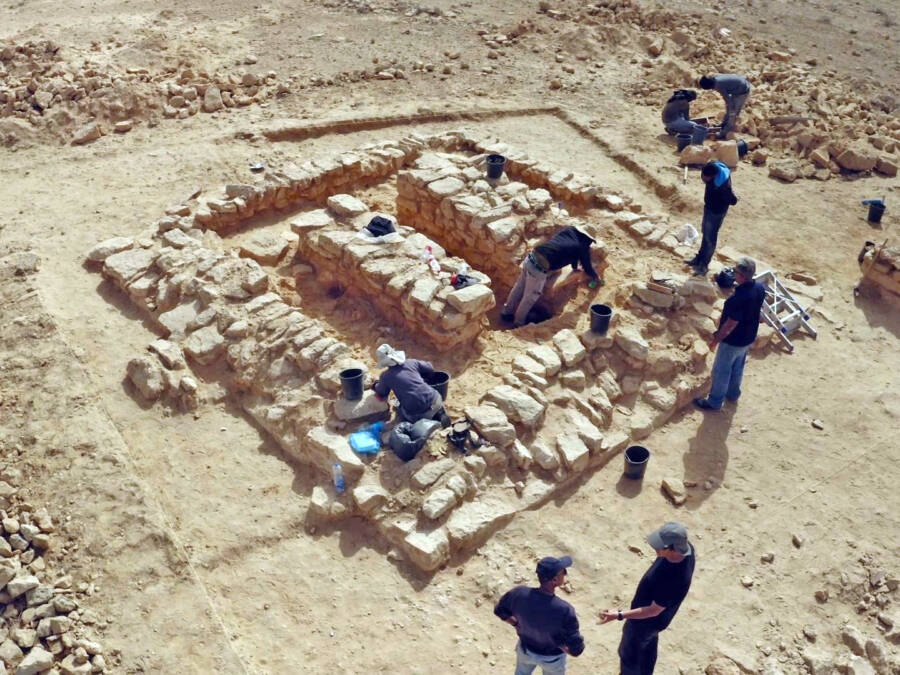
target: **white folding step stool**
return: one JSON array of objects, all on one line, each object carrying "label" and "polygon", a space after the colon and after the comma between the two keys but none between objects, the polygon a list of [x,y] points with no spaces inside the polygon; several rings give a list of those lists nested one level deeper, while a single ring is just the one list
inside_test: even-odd
[{"label": "white folding step stool", "polygon": [[755,280],[763,284],[766,288],[766,294],[762,308],[762,316],[766,321],[776,332],[781,341],[787,345],[789,351],[793,351],[794,346],[788,336],[796,329],[802,327],[816,339],[817,333],[809,322],[810,316],[806,310],[780,282],[773,271],[768,270],[755,276]]}]

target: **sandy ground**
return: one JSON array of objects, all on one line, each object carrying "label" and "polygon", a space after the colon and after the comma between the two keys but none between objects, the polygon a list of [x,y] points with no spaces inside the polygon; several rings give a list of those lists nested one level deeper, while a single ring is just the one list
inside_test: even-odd
[{"label": "sandy ground", "polygon": [[[597,77],[558,92],[546,85],[578,26],[537,16],[537,3],[432,1],[445,17],[405,16],[409,3],[372,2],[379,12],[356,12],[364,3],[219,3],[191,8],[136,2],[92,2],[78,7],[28,1],[0,9],[2,38],[19,41],[48,37],[79,54],[98,41],[109,61],[151,67],[178,62],[232,65],[254,53],[261,71],[273,69],[298,81],[371,66],[372,59],[453,63],[452,74],[304,88],[262,106],[162,123],[74,148],[51,141],[0,154],[0,244],[7,251],[28,246],[43,258],[40,271],[22,282],[37,295],[4,294],[2,398],[3,461],[26,470],[22,489],[68,523],[66,537],[78,545],[56,561],[98,585],[91,607],[110,622],[101,637],[122,673],[511,673],[515,635],[490,611],[500,592],[531,579],[536,558],[566,553],[575,557],[568,599],[578,610],[588,647],[570,673],[613,673],[620,626],[597,624],[598,610],[626,604],[652,555],[642,536],[667,519],[687,523],[699,553],[693,589],[662,643],[658,673],[700,673],[721,652],[751,673],[772,658],[786,673],[807,672],[799,653],[810,647],[838,658],[849,654],[839,635],[845,621],[876,638],[882,632],[873,613],[858,613],[863,573],[882,568],[894,580],[900,573],[897,428],[900,423],[900,314],[853,290],[858,280],[856,257],[863,240],[890,237],[897,216],[888,211],[882,231],[865,223],[858,199],[887,194],[889,206],[899,196],[897,179],[879,177],[780,184],[759,168],[744,164],[733,179],[742,202],[729,216],[719,241],[785,269],[816,275],[825,296],[814,319],[819,339],[799,338],[796,351],[751,359],[740,406],[712,416],[686,409],[644,443],[654,452],[642,485],[621,480],[618,459],[557,500],[520,516],[473,555],[427,578],[386,558],[384,547],[361,521],[310,535],[303,522],[315,476],[291,462],[225,397],[185,416],[139,403],[123,383],[125,364],[152,339],[152,331],[123,296],[82,266],[85,251],[107,236],[136,234],[196,188],[245,178],[248,160],[299,158],[410,132],[408,127],[322,137],[297,143],[262,141],[258,131],[288,117],[316,119],[489,106],[561,105],[586,124],[592,121],[606,151],[551,116],[467,123],[556,166],[586,173],[674,219],[697,223],[703,195],[697,176],[682,186],[670,147],[658,143],[657,110],[636,106],[622,95],[622,84],[641,74],[624,44],[608,54],[596,43]],[[848,78],[874,77],[895,94],[900,88],[895,22],[900,16],[893,2],[846,5],[816,3],[676,3],[710,21],[790,44],[803,57],[817,57]],[[523,18],[542,25],[526,47],[499,58],[499,73],[481,75],[482,64],[494,64],[475,31],[513,25]],[[659,179],[674,184],[687,209],[677,210],[610,155],[624,151]],[[657,489],[663,476],[697,482],[683,508],[673,507]],[[51,328],[41,335],[24,334],[14,319],[42,314]],[[504,353],[501,334],[487,338],[486,353]],[[461,71],[443,52],[459,51],[471,67]],[[460,126],[449,122],[416,127],[427,132]],[[900,621],[892,592],[883,611]],[[843,57],[851,38],[859,43],[858,55]],[[825,604],[813,598],[820,589],[831,590]]]}]

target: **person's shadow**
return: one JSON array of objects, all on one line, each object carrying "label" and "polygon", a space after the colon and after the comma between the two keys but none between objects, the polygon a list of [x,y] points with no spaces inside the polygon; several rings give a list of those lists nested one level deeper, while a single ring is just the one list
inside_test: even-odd
[{"label": "person's shadow", "polygon": [[733,404],[728,403],[718,412],[704,412],[701,424],[697,427],[694,437],[690,439],[687,452],[683,454],[684,479],[690,495],[685,505],[689,509],[696,509],[716,490],[720,487],[724,479],[729,457],[727,442],[735,409]]}]

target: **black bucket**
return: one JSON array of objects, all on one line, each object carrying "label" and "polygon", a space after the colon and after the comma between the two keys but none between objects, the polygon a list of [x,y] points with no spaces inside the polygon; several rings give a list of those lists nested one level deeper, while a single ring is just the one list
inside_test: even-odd
[{"label": "black bucket", "polygon": [[680,133],[676,135],[677,149],[679,152],[691,144],[692,138],[692,134],[688,133]]},{"label": "black bucket", "polygon": [[737,147],[738,157],[742,158],[746,155],[749,150],[748,143],[744,140],[737,140]]},{"label": "black bucket", "polygon": [[608,330],[612,314],[612,308],[604,304],[594,304],[590,306],[591,328],[591,332],[601,334],[605,334]]},{"label": "black bucket", "polygon": [[345,400],[352,401],[360,400],[363,395],[363,386],[364,374],[362,369],[358,368],[343,369],[339,374],[343,392],[343,396]]},{"label": "black bucket", "polygon": [[491,154],[486,157],[487,169],[487,178],[492,179],[499,179],[502,175],[507,161],[505,156],[497,154]]},{"label": "black bucket", "polygon": [[625,463],[625,467],[624,474],[626,478],[635,479],[639,479],[643,478],[650,455],[649,450],[642,446],[635,445],[627,448],[624,453]]},{"label": "black bucket", "polygon": [[869,203],[868,220],[871,223],[880,223],[886,208],[885,204]]},{"label": "black bucket", "polygon": [[447,401],[448,387],[450,376],[447,372],[441,371],[435,371],[430,375],[423,378],[425,382],[439,393],[444,401]]}]

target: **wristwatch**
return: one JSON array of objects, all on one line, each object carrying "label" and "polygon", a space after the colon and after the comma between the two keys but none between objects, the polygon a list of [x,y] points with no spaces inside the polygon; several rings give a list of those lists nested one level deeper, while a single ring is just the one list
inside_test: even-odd
[{"label": "wristwatch", "polygon": [[623,618],[623,614],[621,610],[617,610],[617,619],[620,621],[622,621],[624,617]]}]

